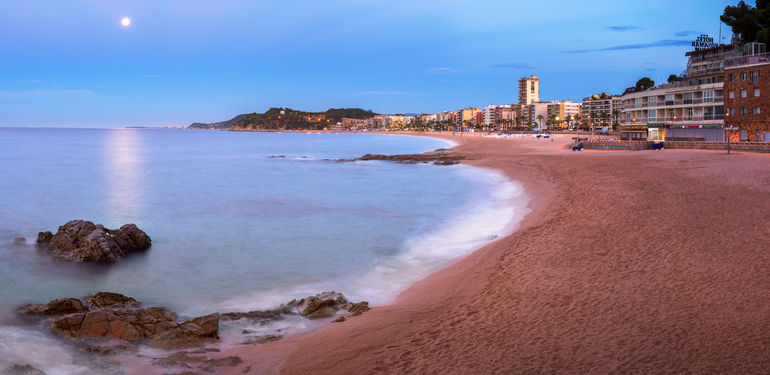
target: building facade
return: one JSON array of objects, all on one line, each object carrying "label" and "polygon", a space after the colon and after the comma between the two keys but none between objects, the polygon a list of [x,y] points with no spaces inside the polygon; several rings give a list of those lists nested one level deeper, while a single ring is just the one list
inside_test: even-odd
[{"label": "building facade", "polygon": [[622,96],[623,113],[621,133],[622,138],[637,139],[683,141],[687,140],[706,141],[724,141],[724,61],[742,56],[740,46],[735,42],[729,45],[721,45],[711,48],[697,50],[686,53],[688,60],[687,68],[681,81],[661,85],[645,91],[630,93]]},{"label": "building facade", "polygon": [[532,76],[521,78],[519,81],[519,87],[518,91],[519,97],[519,105],[530,105],[540,101],[539,90],[539,78],[535,75],[530,75]]},{"label": "building facade", "polygon": [[726,61],[724,86],[726,111],[725,120],[726,126],[738,128],[738,131],[728,133],[732,141],[770,142],[770,57],[766,52],[763,44],[751,43],[745,47],[745,55],[739,58]]},{"label": "building facade", "polygon": [[612,124],[621,120],[623,106],[621,97],[612,95],[605,93],[595,94],[589,97],[583,98],[582,107],[583,120],[591,126],[596,128],[596,125],[602,126],[607,123]]}]

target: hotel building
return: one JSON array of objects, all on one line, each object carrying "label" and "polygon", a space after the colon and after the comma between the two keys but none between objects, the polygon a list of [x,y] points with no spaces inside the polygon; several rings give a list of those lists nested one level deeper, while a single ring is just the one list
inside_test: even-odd
[{"label": "hotel building", "polygon": [[645,91],[630,93],[622,96],[623,113],[621,135],[627,139],[720,141],[724,141],[724,63],[729,59],[739,57],[743,54],[737,44],[721,45],[715,47],[687,52],[688,64],[681,81],[661,85]]}]

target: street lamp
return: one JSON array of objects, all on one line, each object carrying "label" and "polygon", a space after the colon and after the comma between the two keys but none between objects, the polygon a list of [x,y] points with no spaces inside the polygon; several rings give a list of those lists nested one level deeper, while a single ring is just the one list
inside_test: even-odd
[{"label": "street lamp", "polygon": [[728,132],[738,130],[738,128],[734,126],[730,126],[725,128],[727,139],[727,154],[729,155],[731,151],[730,133]]}]

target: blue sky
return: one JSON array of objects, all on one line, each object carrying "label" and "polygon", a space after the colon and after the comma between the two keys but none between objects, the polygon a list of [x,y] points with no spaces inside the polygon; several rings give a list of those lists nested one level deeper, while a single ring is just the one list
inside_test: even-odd
[{"label": "blue sky", "polygon": [[[517,102],[516,83],[519,78],[533,73],[541,77],[541,99],[578,99],[596,92],[619,93],[645,75],[659,81],[684,69],[690,41],[700,33],[718,34],[721,10],[737,1],[694,0],[600,1],[478,1],[352,0],[305,1],[85,0],[3,0],[0,23],[0,126],[107,127],[185,125],[197,121],[208,122],[224,120],[237,114],[281,106],[314,111],[335,107],[360,107],[381,113],[428,112]],[[131,17],[132,25],[126,29],[119,24],[122,17]],[[725,27],[722,34],[729,41],[730,30]]]}]

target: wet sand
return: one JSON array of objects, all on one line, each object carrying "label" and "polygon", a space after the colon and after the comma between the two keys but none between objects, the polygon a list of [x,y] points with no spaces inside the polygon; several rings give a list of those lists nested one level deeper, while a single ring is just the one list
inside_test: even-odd
[{"label": "wet sand", "polygon": [[770,372],[770,155],[713,151],[564,151],[567,136],[553,142],[533,139],[492,139],[466,135],[445,137],[461,142],[455,150],[476,159],[462,163],[497,169],[523,183],[532,199],[529,214],[515,233],[492,244],[413,285],[392,305],[378,307],[364,314],[317,331],[265,345],[236,348],[221,355],[240,355],[246,363],[227,370],[236,375],[249,365],[252,373],[313,374],[380,373],[384,374],[595,373],[710,373],[757,374]]}]

